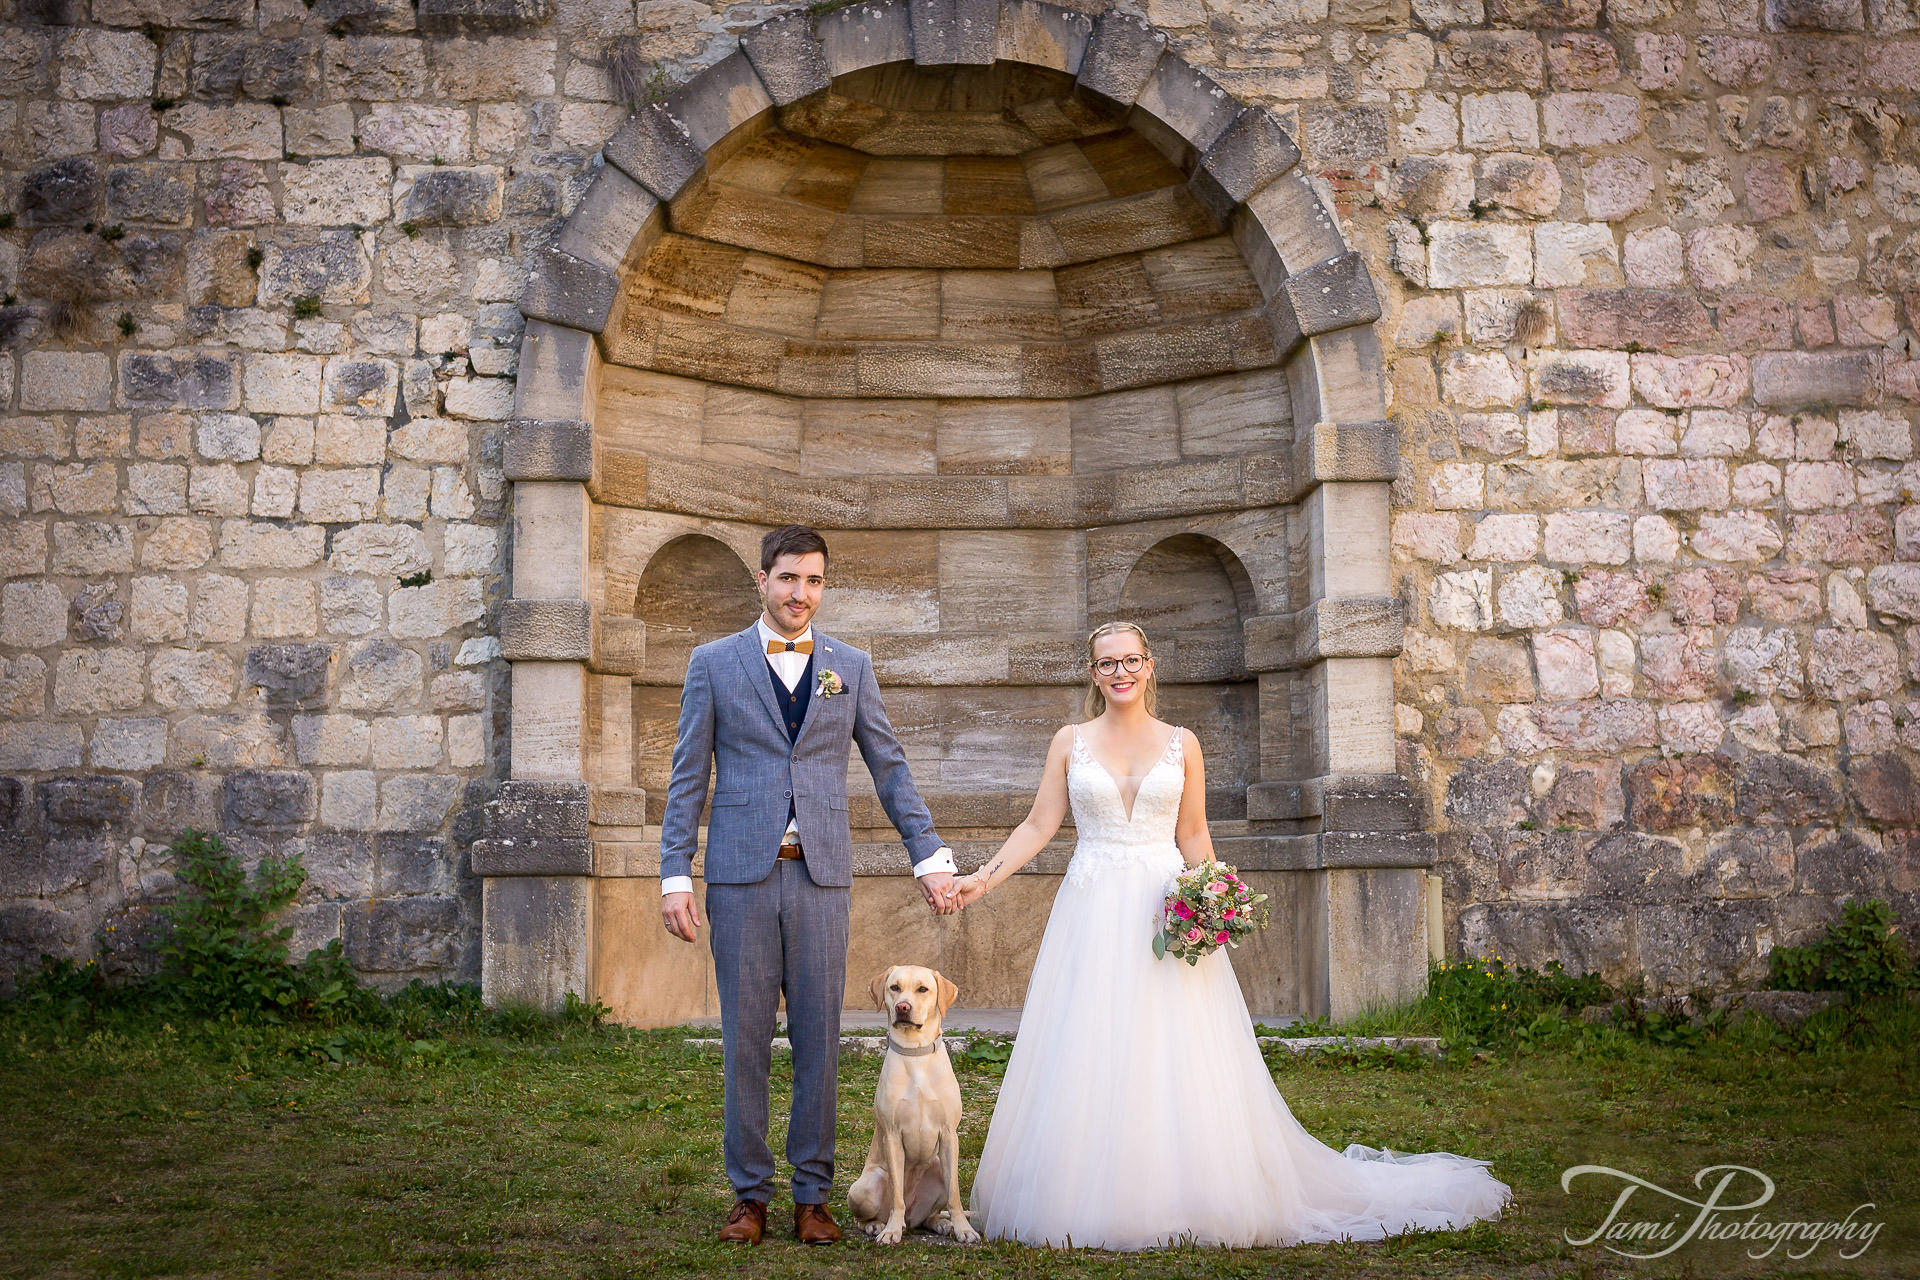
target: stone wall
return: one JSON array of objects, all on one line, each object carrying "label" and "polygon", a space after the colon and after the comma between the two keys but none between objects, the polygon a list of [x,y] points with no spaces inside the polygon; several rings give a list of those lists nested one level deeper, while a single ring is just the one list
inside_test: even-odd
[{"label": "stone wall", "polygon": [[[1403,463],[1393,498],[1394,579],[1409,625],[1396,673],[1399,759],[1442,835],[1447,948],[1647,975],[1662,988],[1753,979],[1770,944],[1800,938],[1850,894],[1889,895],[1910,924],[1920,917],[1920,465],[1913,462],[1920,357],[1920,177],[1912,125],[1920,83],[1920,11],[1911,0],[1445,0],[1178,1],[1144,10],[1184,59],[1285,122],[1373,268]],[[630,108],[728,55],[740,30],[788,7],[582,0],[0,0],[0,160],[7,212],[0,257],[0,971],[127,936],[170,881],[157,849],[182,824],[221,828],[247,853],[300,850],[314,876],[296,911],[302,947],[338,935],[369,974],[475,976],[479,903],[463,845],[505,762],[508,679],[493,636],[508,582],[502,438],[512,407],[526,260],[550,244]],[[735,607],[690,555],[705,618]],[[636,582],[640,617],[660,601]]]}]

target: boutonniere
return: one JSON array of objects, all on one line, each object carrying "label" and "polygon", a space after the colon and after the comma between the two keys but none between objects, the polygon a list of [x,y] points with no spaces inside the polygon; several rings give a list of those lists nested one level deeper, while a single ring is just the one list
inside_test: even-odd
[{"label": "boutonniere", "polygon": [[817,690],[818,696],[824,699],[844,692],[844,683],[836,672],[830,669],[822,669],[817,674]]}]

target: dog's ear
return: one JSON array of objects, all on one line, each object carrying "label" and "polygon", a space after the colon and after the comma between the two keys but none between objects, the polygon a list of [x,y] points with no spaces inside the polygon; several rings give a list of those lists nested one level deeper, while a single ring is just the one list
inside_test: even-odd
[{"label": "dog's ear", "polygon": [[940,1016],[944,1017],[957,998],[958,993],[957,986],[936,970],[935,975],[938,997],[937,1009]]},{"label": "dog's ear", "polygon": [[879,972],[871,981],[869,989],[875,1008],[883,1013],[888,1011],[889,1004],[884,994],[884,988],[892,971],[892,966]]}]

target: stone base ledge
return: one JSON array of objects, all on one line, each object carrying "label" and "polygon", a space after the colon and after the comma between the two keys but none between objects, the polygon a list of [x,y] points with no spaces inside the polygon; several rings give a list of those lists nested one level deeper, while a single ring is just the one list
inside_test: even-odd
[{"label": "stone base ledge", "polygon": [[[1215,857],[1243,872],[1261,872],[1429,868],[1437,859],[1437,836],[1419,831],[1332,832],[1297,835],[1214,836]],[[657,833],[646,839],[605,839],[597,832],[591,842],[591,871],[572,872],[608,878],[652,878],[661,875]],[[906,877],[912,874],[907,856],[899,843],[855,843],[852,874],[857,877]],[[1064,875],[1074,851],[1073,841],[1056,839],[1016,874],[1023,875]],[[958,872],[968,874],[986,863],[999,849],[1001,841],[952,841]],[[704,872],[704,840],[692,863],[692,875],[698,879]]]},{"label": "stone base ledge", "polygon": [[594,844],[587,838],[532,839],[497,839],[483,838],[470,845],[470,857],[473,874],[483,877],[529,876],[589,876],[594,874]]},{"label": "stone base ledge", "polygon": [[[1356,1036],[1291,1037],[1277,1036],[1255,1036],[1261,1048],[1276,1048],[1299,1057],[1335,1052],[1377,1049],[1416,1053],[1437,1058],[1443,1051],[1440,1037]],[[844,1034],[839,1037],[840,1052],[869,1056],[883,1056],[889,1042],[886,1036]],[[689,1037],[683,1043],[688,1049],[709,1054],[722,1053],[724,1041],[717,1037]],[[969,1034],[947,1034],[939,1038],[949,1053],[963,1053],[976,1037]],[[775,1053],[791,1053],[791,1042],[786,1036],[773,1038],[772,1048]]]}]

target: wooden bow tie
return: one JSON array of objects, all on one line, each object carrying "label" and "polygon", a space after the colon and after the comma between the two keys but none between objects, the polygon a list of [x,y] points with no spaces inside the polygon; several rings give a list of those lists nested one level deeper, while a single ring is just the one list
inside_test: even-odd
[{"label": "wooden bow tie", "polygon": [[810,639],[794,642],[768,641],[767,646],[767,652],[770,656],[791,651],[809,654],[813,652],[814,642]]}]

